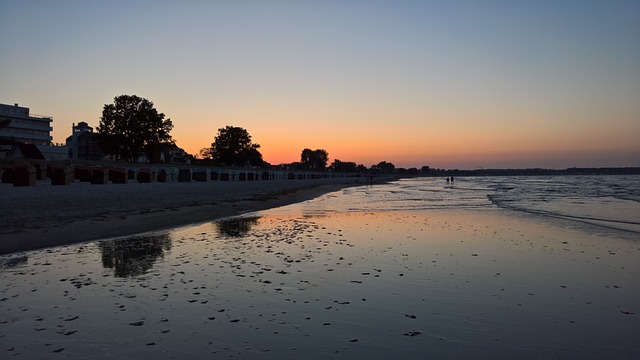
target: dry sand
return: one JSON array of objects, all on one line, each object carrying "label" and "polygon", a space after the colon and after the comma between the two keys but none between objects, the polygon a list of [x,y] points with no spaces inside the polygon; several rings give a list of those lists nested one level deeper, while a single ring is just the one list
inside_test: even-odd
[{"label": "dry sand", "polygon": [[256,181],[252,182],[155,183],[145,184],[138,183],[99,185],[76,182],[69,186],[53,186],[41,181],[34,187],[16,187],[0,183],[0,254],[11,253],[73,243],[131,235],[202,222],[253,211],[276,207],[313,198],[325,193],[337,190],[343,187],[362,184],[362,179],[347,178],[341,179]]}]

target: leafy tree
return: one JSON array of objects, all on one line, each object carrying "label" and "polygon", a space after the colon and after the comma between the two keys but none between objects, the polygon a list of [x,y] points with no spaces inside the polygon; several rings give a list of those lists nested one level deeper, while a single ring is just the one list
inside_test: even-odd
[{"label": "leafy tree", "polygon": [[206,147],[204,148],[202,148],[199,152],[199,158],[202,159],[212,159],[211,147]]},{"label": "leafy tree", "polygon": [[201,155],[210,155],[210,157],[223,165],[230,166],[243,166],[248,164],[260,167],[263,163],[262,155],[258,150],[260,145],[251,143],[251,137],[245,128],[230,126],[225,127],[218,129],[218,133],[211,145],[209,154],[205,152],[201,151]]},{"label": "leafy tree", "polygon": [[133,95],[121,95],[114,98],[114,103],[104,105],[100,122],[96,130],[96,135],[99,146],[105,155],[110,155],[117,160],[136,162],[140,155],[146,155],[151,162],[159,162],[160,154],[164,151],[175,148],[175,144],[170,134],[173,125],[170,119],[165,119],[165,115],[157,111],[149,100]]},{"label": "leafy tree", "polygon": [[306,169],[311,170],[324,170],[327,164],[328,160],[328,153],[326,150],[322,149],[311,150],[305,147],[301,154],[301,162]]},{"label": "leafy tree", "polygon": [[371,171],[375,173],[389,174],[393,173],[395,169],[395,165],[389,162],[383,161],[371,167]]},{"label": "leafy tree", "polygon": [[343,162],[337,159],[335,159],[329,167],[330,170],[334,172],[343,172],[355,173],[357,170],[357,166],[355,162]]}]

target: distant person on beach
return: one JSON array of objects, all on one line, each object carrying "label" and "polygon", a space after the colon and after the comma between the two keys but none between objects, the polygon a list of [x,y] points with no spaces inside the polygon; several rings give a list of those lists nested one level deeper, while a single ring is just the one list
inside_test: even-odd
[{"label": "distant person on beach", "polygon": [[446,179],[447,185],[450,181],[450,180],[448,176]]},{"label": "distant person on beach", "polygon": [[450,179],[451,183],[455,182],[454,181],[454,177],[452,175]]}]

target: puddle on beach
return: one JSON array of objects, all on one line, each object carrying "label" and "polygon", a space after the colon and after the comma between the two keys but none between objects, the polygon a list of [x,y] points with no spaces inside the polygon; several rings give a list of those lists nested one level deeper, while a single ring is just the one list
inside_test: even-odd
[{"label": "puddle on beach", "polygon": [[632,242],[592,237],[583,233],[505,217],[498,211],[483,213],[470,211],[354,212],[305,212],[304,203],[145,237],[82,244],[0,257],[0,350],[2,358],[240,358],[296,358],[307,359],[354,358],[370,359],[407,358],[458,358],[463,359],[632,358],[640,354],[640,297],[638,286],[640,245]]}]

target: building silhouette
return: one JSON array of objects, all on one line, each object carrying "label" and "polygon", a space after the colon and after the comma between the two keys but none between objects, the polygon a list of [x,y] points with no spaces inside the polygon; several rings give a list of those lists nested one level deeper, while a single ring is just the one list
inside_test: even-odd
[{"label": "building silhouette", "polygon": [[50,145],[53,138],[50,133],[53,129],[51,125],[53,121],[52,117],[48,116],[43,116],[30,114],[29,108],[22,107],[17,104],[12,105],[0,104],[0,138],[5,142],[24,143],[38,145]]},{"label": "building silhouette", "polygon": [[69,158],[76,160],[78,159],[89,160],[102,160],[102,154],[97,144],[93,128],[89,126],[86,122],[81,122],[76,125],[74,123],[72,129],[72,135],[66,139],[66,144],[69,150]]},{"label": "building silhouette", "polygon": [[0,157],[13,157],[18,156],[26,147],[21,145],[29,145],[37,147],[38,151],[48,160],[62,160],[68,157],[68,152],[65,146],[53,146],[51,133],[53,118],[50,116],[43,116],[31,114],[29,108],[20,106],[17,104],[12,105],[4,104],[0,104]]}]

